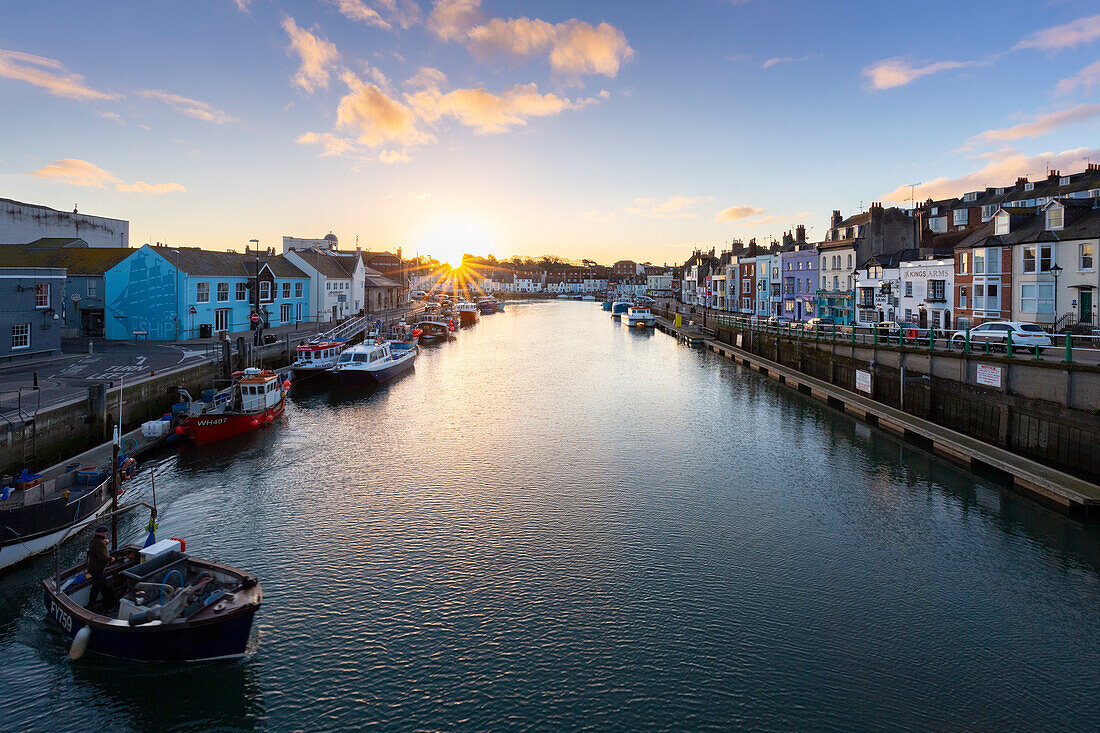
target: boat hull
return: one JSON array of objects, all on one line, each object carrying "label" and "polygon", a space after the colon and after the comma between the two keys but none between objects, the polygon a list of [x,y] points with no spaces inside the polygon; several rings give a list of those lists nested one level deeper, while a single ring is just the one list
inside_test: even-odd
[{"label": "boat hull", "polygon": [[461,327],[468,327],[476,324],[478,320],[478,313],[475,311],[468,311],[464,310],[459,312]]},{"label": "boat hull", "polygon": [[[109,479],[99,486],[95,492],[54,511],[59,516],[47,529],[36,532],[20,531],[18,536],[12,536],[10,528],[15,529],[16,522],[0,513],[0,524],[4,524],[4,530],[0,532],[0,573],[12,569],[36,556],[47,552],[71,538],[96,521],[110,506]],[[11,510],[11,514],[20,510]]]},{"label": "boat hull", "polygon": [[479,311],[484,315],[492,314],[496,312],[497,308],[495,303],[484,303],[479,305]]},{"label": "boat hull", "polygon": [[413,358],[409,357],[384,368],[371,370],[361,369],[340,369],[335,374],[337,384],[343,388],[350,388],[374,386],[388,381],[413,368]]},{"label": "boat hull", "polygon": [[188,417],[184,424],[185,434],[198,445],[226,439],[252,431],[269,423],[282,414],[285,408],[286,400],[285,395],[277,404],[272,407],[257,413],[228,413]]},{"label": "boat hull", "polygon": [[241,657],[246,653],[255,614],[258,610],[262,594],[258,586],[237,593],[249,593],[253,600],[245,605],[230,610],[222,617],[190,623],[163,625],[158,622],[132,627],[126,622],[99,616],[92,617],[82,616],[72,602],[58,597],[47,582],[44,589],[46,616],[72,640],[83,627],[88,627],[90,632],[87,650],[115,657],[144,661],[197,661]]}]

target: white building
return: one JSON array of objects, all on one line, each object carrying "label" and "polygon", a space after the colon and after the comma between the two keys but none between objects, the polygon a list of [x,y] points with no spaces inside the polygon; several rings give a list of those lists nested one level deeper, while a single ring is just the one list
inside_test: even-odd
[{"label": "white building", "polygon": [[900,281],[899,310],[900,315],[898,319],[917,323],[920,328],[953,329],[955,316],[954,297],[954,258],[906,261],[899,264]]},{"label": "white building", "polygon": [[298,238],[284,235],[282,238],[282,253],[285,254],[289,251],[294,250],[326,250],[335,251],[338,247],[338,239],[332,232],[319,239]]},{"label": "white building", "polygon": [[129,247],[129,221],[81,214],[74,208],[73,212],[63,212],[41,205],[24,203],[0,197],[0,244],[24,244],[44,238],[82,238],[90,247]]},{"label": "white building", "polygon": [[671,294],[671,289],[673,277],[672,273],[663,273],[655,275],[648,275],[646,278],[646,290],[648,294],[654,297],[669,297]]},{"label": "white building", "polygon": [[355,315],[364,309],[366,268],[359,253],[340,253],[335,251],[310,249],[290,249],[284,256],[310,277],[311,292],[309,301],[311,310],[310,319],[316,322],[336,321]]}]

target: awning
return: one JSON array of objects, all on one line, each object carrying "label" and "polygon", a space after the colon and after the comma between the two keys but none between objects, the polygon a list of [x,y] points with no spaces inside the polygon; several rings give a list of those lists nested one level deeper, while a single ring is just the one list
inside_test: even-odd
[{"label": "awning", "polygon": [[1089,284],[1074,284],[1069,286],[1071,288],[1081,290],[1089,290],[1096,289],[1096,286]]}]

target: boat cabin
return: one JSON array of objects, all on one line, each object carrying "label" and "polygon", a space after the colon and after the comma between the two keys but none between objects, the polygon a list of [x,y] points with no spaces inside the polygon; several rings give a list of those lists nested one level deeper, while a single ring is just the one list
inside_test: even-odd
[{"label": "boat cabin", "polygon": [[389,345],[384,343],[373,348],[369,348],[365,346],[354,347],[341,355],[338,364],[341,366],[354,363],[361,364],[368,364],[383,360],[388,357],[390,352]]},{"label": "boat cabin", "polygon": [[325,342],[300,344],[297,348],[297,359],[294,366],[300,367],[319,367],[332,364],[345,345],[344,342],[329,341]]},{"label": "boat cabin", "polygon": [[241,412],[252,412],[264,410],[274,407],[280,403],[283,398],[282,387],[279,375],[270,371],[249,368],[245,370],[238,383],[238,387],[241,398]]}]

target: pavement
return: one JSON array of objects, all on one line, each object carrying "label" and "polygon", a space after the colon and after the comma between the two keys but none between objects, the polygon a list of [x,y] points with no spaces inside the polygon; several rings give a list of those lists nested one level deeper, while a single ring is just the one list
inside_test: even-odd
[{"label": "pavement", "polygon": [[[103,339],[62,339],[62,354],[33,360],[0,363],[0,414],[21,408],[28,412],[87,396],[88,385],[104,382],[117,383],[120,379],[127,380],[150,376],[156,372],[205,359],[221,358],[216,338],[200,338],[170,342],[138,341],[111,341]],[[322,329],[327,330],[334,326],[330,323],[270,327],[263,330],[263,336],[275,336],[279,342],[288,336],[304,340]],[[254,340],[253,331],[230,334],[231,343],[242,335],[249,344]],[[395,316],[398,311],[378,315],[382,318]],[[32,389],[37,382],[39,390]]]}]

